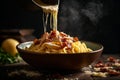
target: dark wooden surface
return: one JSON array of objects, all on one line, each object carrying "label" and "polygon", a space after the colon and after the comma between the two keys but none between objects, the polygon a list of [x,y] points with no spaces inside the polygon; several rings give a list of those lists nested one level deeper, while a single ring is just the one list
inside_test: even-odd
[{"label": "dark wooden surface", "polygon": [[[26,63],[25,62],[21,62],[21,63],[14,64],[2,65],[0,67],[0,80],[120,80],[120,76],[104,77],[93,77],[89,75],[84,73],[83,71],[73,72],[63,72],[65,71],[57,72],[52,72],[46,71],[42,72],[44,71],[39,71],[36,69],[30,66]],[[114,54],[102,54],[102,57],[101,55],[100,60],[106,60],[107,57],[112,56],[117,58],[120,59],[120,55],[118,54],[112,55]],[[84,69],[88,69],[87,67]]]}]

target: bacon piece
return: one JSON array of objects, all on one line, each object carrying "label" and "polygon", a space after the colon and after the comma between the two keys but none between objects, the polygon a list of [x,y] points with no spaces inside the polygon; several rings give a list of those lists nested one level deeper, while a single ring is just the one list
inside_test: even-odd
[{"label": "bacon piece", "polygon": [[40,43],[39,39],[34,39],[34,41],[33,41],[35,45],[40,44]]},{"label": "bacon piece", "polygon": [[120,75],[120,72],[118,72],[115,70],[109,70],[108,73],[110,76],[116,76]]},{"label": "bacon piece", "polygon": [[116,58],[110,56],[110,58],[109,56],[107,60],[110,62],[114,62],[115,63],[116,62]]},{"label": "bacon piece", "polygon": [[62,38],[61,40],[62,42],[66,42],[68,40],[66,38]]},{"label": "bacon piece", "polygon": [[66,46],[67,46],[67,42],[62,42],[62,48]]},{"label": "bacon piece", "polygon": [[74,41],[79,41],[78,37],[74,37],[73,40]]},{"label": "bacon piece", "polygon": [[56,31],[51,31],[49,38],[51,39],[56,37]]},{"label": "bacon piece", "polygon": [[98,61],[95,65],[95,67],[105,67],[105,65],[102,61]]},{"label": "bacon piece", "polygon": [[100,72],[107,72],[109,70],[106,68],[100,68]]},{"label": "bacon piece", "polygon": [[60,36],[63,37],[67,37],[68,35],[62,32],[60,32]]}]

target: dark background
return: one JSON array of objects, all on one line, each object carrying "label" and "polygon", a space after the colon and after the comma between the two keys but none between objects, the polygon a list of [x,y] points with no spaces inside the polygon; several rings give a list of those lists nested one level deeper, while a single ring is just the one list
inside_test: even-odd
[{"label": "dark background", "polygon": [[[120,20],[120,11],[120,0],[61,0],[60,5],[58,19],[58,30],[59,30],[71,35],[72,36],[78,36],[80,40],[87,40],[96,42],[101,43],[104,47],[104,52],[107,53],[120,53],[120,41],[119,37],[120,31],[119,32]],[[25,28],[32,29],[30,28],[35,29],[35,30],[33,34],[35,37],[39,38],[42,33],[43,35],[42,9],[33,4],[31,0],[4,0],[0,2],[0,29],[21,29]]]}]

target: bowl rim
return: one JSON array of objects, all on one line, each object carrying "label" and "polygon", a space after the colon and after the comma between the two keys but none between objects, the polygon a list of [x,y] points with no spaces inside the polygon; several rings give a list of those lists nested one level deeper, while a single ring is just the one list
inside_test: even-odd
[{"label": "bowl rim", "polygon": [[[47,54],[48,55],[52,55],[50,54],[55,55],[69,55],[67,54],[71,55],[82,54],[89,54],[93,53],[93,54],[100,51],[103,51],[104,47],[102,44],[90,41],[81,40],[81,42],[87,42],[101,46],[100,47],[100,48],[96,50],[90,51],[92,52],[88,52],[76,53],[72,53],[74,54],[69,53],[65,54],[63,53],[57,54],[59,53],[55,54],[57,53],[49,53],[51,54],[47,53],[45,55]],[[27,50],[23,49],[22,50],[19,46],[26,43],[30,43],[30,44],[34,42],[32,41],[26,41],[28,42],[23,42],[18,44],[16,47],[16,48],[18,51],[19,53],[19,51],[22,52],[28,53],[31,54],[39,54],[40,56],[41,53]],[[43,53],[41,54],[44,55]],[[20,54],[21,54],[22,53],[20,53]]]}]

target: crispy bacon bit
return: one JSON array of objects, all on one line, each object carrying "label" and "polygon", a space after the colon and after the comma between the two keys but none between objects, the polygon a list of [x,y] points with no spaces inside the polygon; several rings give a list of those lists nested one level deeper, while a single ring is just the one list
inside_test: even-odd
[{"label": "crispy bacon bit", "polygon": [[102,63],[98,63],[100,64],[95,64],[95,67],[102,67],[106,66]]},{"label": "crispy bacon bit", "polygon": [[62,38],[61,40],[62,42],[66,42],[68,40],[66,38]]},{"label": "crispy bacon bit", "polygon": [[105,68],[100,68],[100,71],[102,72],[106,72],[109,71]]},{"label": "crispy bacon bit", "polygon": [[116,58],[110,56],[107,60],[111,62],[115,62],[116,60]]},{"label": "crispy bacon bit", "polygon": [[120,75],[120,72],[118,72],[114,70],[109,70],[108,73],[110,76],[115,76]]},{"label": "crispy bacon bit", "polygon": [[113,65],[111,63],[107,63],[106,62],[105,67],[109,67]]},{"label": "crispy bacon bit", "polygon": [[60,32],[60,36],[63,37],[67,37],[67,34],[66,34],[62,32]]},{"label": "crispy bacon bit", "polygon": [[50,34],[49,38],[51,39],[56,37],[56,31],[52,31]]},{"label": "crispy bacon bit", "polygon": [[74,37],[73,40],[74,41],[79,41],[78,37]]},{"label": "crispy bacon bit", "polygon": [[67,42],[63,42],[62,44],[62,48],[66,46],[67,46]]},{"label": "crispy bacon bit", "polygon": [[35,45],[39,44],[41,42],[37,39],[33,39],[35,40],[33,41]]},{"label": "crispy bacon bit", "polygon": [[105,65],[102,61],[98,61],[95,65],[95,67],[105,67]]}]

